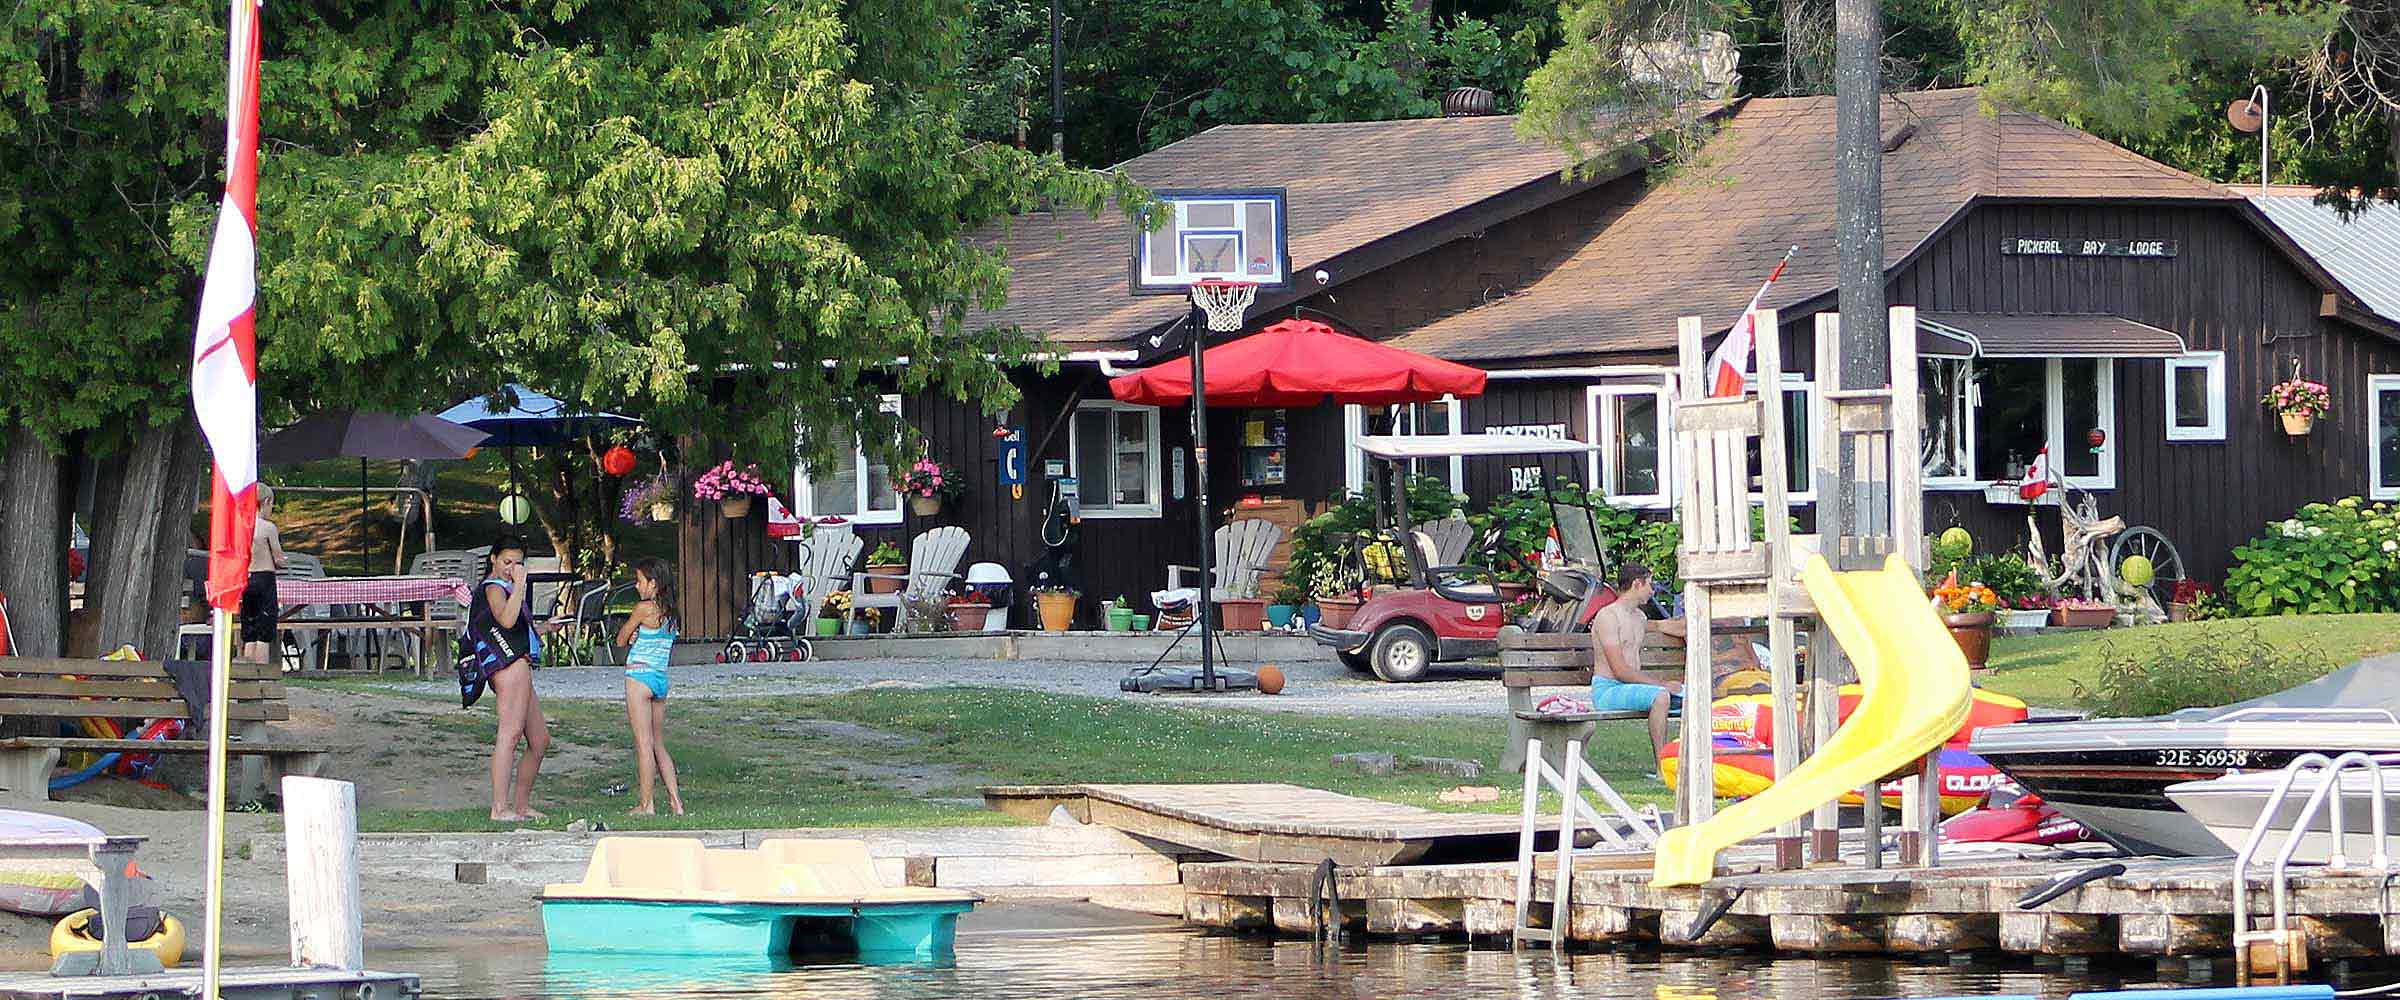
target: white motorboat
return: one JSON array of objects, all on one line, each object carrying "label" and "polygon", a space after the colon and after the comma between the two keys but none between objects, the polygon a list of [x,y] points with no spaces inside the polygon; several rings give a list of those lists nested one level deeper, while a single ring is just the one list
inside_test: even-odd
[{"label": "white motorboat", "polygon": [[[2292,858],[2300,862],[2321,863],[2332,857],[2334,815],[2338,806],[2342,820],[2341,854],[2353,862],[2367,862],[2379,856],[2400,856],[2400,799],[2400,755],[2377,758],[2383,766],[2380,790],[2374,772],[2356,767],[2344,769],[2328,799],[2319,805]],[[2214,779],[2177,783],[2165,789],[2166,796],[2204,828],[2228,852],[2240,851],[2284,776],[2278,771],[2234,774]],[[2288,832],[2296,827],[2309,802],[2326,786],[2326,771],[2311,769],[2296,775],[2291,789],[2276,806],[2269,834],[2262,845],[2262,857],[2272,857],[2281,851]],[[2386,824],[2383,840],[2378,842],[2373,821],[2378,791],[2382,798]]]}]

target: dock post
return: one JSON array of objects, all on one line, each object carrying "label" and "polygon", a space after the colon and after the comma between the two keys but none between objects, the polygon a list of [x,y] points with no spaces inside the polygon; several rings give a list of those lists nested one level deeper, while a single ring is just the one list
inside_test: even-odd
[{"label": "dock post", "polygon": [[291,954],[293,966],[334,968],[353,971],[364,969],[355,786],[345,781],[294,776],[282,778]]}]

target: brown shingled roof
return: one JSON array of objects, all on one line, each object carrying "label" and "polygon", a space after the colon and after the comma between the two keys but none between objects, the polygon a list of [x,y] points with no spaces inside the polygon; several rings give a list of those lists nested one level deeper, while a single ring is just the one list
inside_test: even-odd
[{"label": "brown shingled roof", "polygon": [[[1801,248],[1765,303],[1782,309],[1829,292],[1836,284],[1833,98],[1752,99],[1741,107],[1696,159],[1644,194],[1559,267],[1509,296],[1403,332],[1394,344],[1461,362],[1498,362],[1571,355],[1673,349],[1677,316],[1699,314],[1718,331],[1733,321],[1787,244]],[[1908,125],[1915,128],[1883,161],[1884,228],[1887,266],[1906,258],[1976,198],[2239,201],[2217,185],[2039,116],[2012,111],[1984,112],[1975,88],[1887,96],[1882,117],[1887,143]]]},{"label": "brown shingled roof", "polygon": [[[1555,174],[1569,161],[1554,148],[1517,139],[1512,116],[1370,122],[1220,126],[1128,161],[1119,168],[1136,181],[1153,188],[1281,186],[1287,188],[1292,267],[1299,276],[1330,257]],[[973,318],[977,324],[1015,323],[1063,348],[1109,347],[1189,309],[1185,299],[1128,294],[1128,263],[1133,225],[1112,207],[1096,218],[1077,211],[1020,215],[986,237],[1004,248],[1013,273],[1005,307]]]}]

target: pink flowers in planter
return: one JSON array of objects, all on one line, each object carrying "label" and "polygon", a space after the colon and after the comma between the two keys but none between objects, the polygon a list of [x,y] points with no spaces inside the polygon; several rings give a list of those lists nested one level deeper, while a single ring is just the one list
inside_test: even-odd
[{"label": "pink flowers in planter", "polygon": [[763,479],[756,464],[748,464],[737,468],[731,460],[727,460],[701,474],[693,483],[693,495],[700,500],[722,500],[732,497],[770,494],[771,490]]},{"label": "pink flowers in planter", "polygon": [[965,484],[958,479],[954,472],[931,458],[920,458],[906,471],[899,484],[899,490],[910,497],[946,501],[955,499],[964,494]]},{"label": "pink flowers in planter", "polygon": [[2282,414],[2314,418],[2330,410],[2330,392],[2325,384],[2295,376],[2268,389],[2260,402]]}]

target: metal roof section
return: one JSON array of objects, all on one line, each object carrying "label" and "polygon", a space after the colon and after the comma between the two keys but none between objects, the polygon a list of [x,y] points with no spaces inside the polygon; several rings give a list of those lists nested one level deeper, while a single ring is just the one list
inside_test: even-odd
[{"label": "metal roof section", "polygon": [[2345,221],[2334,206],[2316,204],[2312,194],[2267,194],[2248,198],[2271,222],[2346,287],[2370,310],[2384,319],[2400,322],[2400,204],[2372,203]]}]

